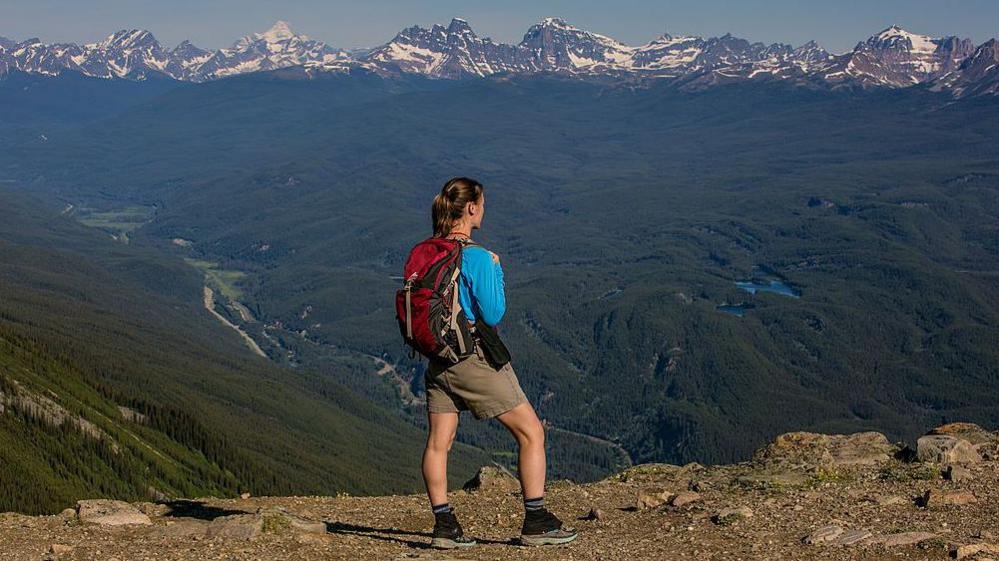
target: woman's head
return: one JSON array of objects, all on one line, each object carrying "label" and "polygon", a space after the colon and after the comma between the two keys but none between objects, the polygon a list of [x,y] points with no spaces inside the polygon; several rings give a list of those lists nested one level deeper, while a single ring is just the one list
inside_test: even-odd
[{"label": "woman's head", "polygon": [[484,210],[484,199],[483,186],[473,179],[465,177],[456,177],[446,182],[440,193],[435,196],[432,207],[432,218],[434,233],[434,237],[444,237],[461,225],[467,225],[471,229],[480,228]]}]

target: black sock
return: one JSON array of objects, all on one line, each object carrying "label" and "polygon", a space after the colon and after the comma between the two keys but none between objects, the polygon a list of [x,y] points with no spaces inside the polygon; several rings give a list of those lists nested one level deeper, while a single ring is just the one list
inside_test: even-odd
[{"label": "black sock", "polygon": [[541,512],[544,508],[544,496],[534,498],[525,498],[524,501],[525,512],[529,514]]},{"label": "black sock", "polygon": [[449,503],[445,503],[438,505],[432,505],[433,514],[438,515],[436,514],[451,513],[452,509]]}]

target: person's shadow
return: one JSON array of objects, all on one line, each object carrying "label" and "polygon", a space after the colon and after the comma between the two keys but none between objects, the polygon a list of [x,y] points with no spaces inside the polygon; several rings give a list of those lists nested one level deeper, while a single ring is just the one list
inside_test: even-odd
[{"label": "person's shadow", "polygon": [[200,501],[188,500],[161,501],[158,504],[164,505],[170,509],[162,516],[171,517],[191,518],[210,521],[220,517],[239,514],[248,514],[248,512],[243,510],[233,510],[210,506]]},{"label": "person's shadow", "polygon": [[[427,532],[409,531],[396,528],[380,528],[337,522],[326,521],[327,532],[335,534],[346,534],[359,535],[381,540],[401,543],[413,548],[424,549],[429,549],[432,534]],[[516,539],[512,538],[506,541],[491,540],[471,536],[480,544],[517,545]],[[419,541],[408,539],[404,536],[427,538]]]}]

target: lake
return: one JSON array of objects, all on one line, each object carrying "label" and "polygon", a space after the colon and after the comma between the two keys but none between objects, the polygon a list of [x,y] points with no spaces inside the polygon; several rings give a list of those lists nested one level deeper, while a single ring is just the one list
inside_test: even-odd
[{"label": "lake", "polygon": [[745,311],[751,307],[747,304],[731,305],[725,304],[727,305],[722,305],[716,306],[716,309],[722,312],[739,317],[744,317]]},{"label": "lake", "polygon": [[745,291],[755,295],[758,292],[769,292],[795,298],[799,298],[800,294],[787,284],[782,281],[776,280],[771,280],[766,283],[758,281],[739,281],[735,282],[736,286]]}]

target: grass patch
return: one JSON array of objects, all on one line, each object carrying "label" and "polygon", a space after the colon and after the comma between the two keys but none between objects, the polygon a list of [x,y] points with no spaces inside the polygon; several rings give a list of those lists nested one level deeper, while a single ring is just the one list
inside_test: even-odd
[{"label": "grass patch", "polygon": [[927,481],[936,479],[939,475],[938,470],[932,466],[922,465],[909,467],[898,464],[894,464],[883,467],[879,472],[879,479],[887,481],[899,482],[922,481]]},{"label": "grass patch", "polygon": [[217,263],[204,260],[185,258],[185,262],[203,272],[206,284],[231,300],[237,300],[242,297],[243,293],[236,285],[247,276],[245,272],[234,270],[229,270],[219,269]]},{"label": "grass patch", "polygon": [[119,209],[100,211],[89,208],[81,208],[77,210],[76,216],[78,221],[84,225],[117,233],[126,233],[131,232],[152,220],[157,208],[152,206],[130,206]]}]

